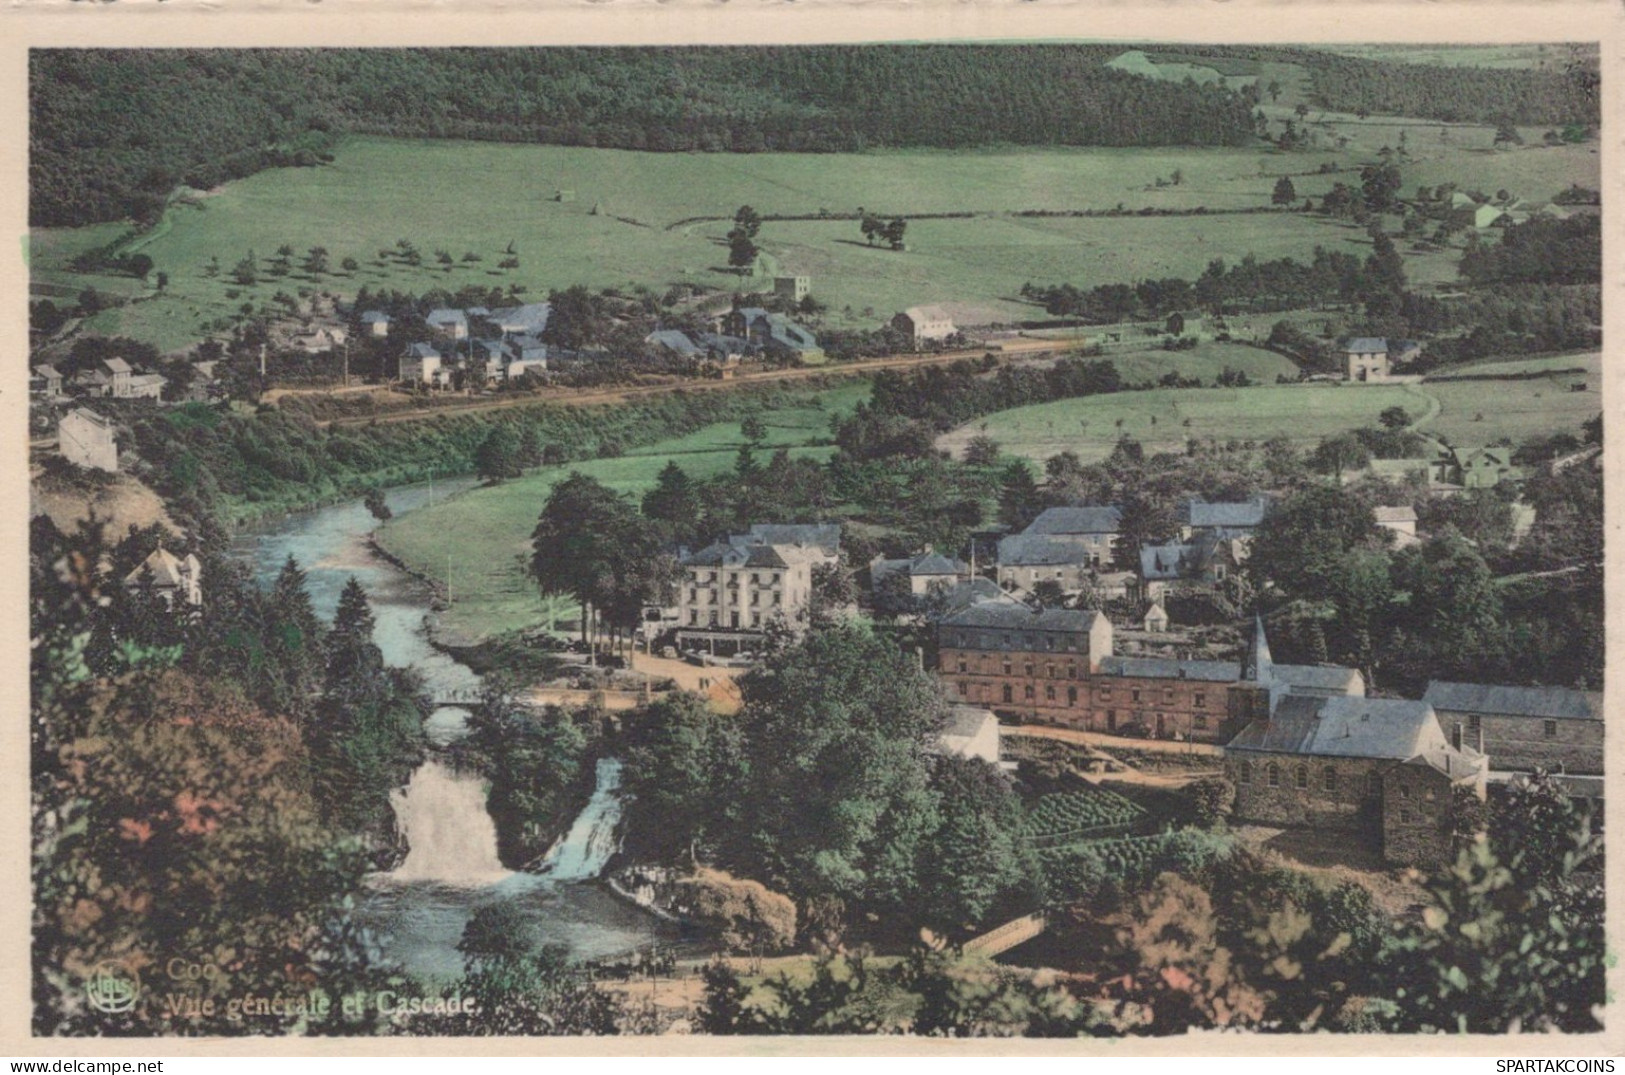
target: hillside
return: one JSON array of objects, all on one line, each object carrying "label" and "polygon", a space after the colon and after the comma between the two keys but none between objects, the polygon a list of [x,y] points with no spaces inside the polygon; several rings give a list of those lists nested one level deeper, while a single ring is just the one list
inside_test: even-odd
[{"label": "hillside", "polygon": [[1236,90],[1155,81],[1105,67],[1117,48],[1075,45],[970,46],[934,45],[904,47],[341,50],[35,50],[30,57],[30,219],[33,226],[65,226],[125,218],[152,219],[178,183],[204,191],[270,166],[323,164],[334,136],[347,133],[520,142],[664,151],[823,152],[893,147],[965,148],[1003,144],[1131,146],[1243,144],[1253,133],[1249,100]]}]

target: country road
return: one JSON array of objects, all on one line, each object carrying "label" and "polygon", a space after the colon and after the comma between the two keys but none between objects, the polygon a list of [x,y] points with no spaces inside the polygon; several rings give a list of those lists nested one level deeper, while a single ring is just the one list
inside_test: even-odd
[{"label": "country road", "polygon": [[[459,415],[547,404],[570,405],[612,404],[671,393],[737,389],[744,386],[833,377],[854,377],[885,370],[944,365],[967,359],[978,359],[988,351],[983,348],[949,352],[890,356],[825,366],[780,369],[742,375],[726,380],[691,380],[656,385],[550,392],[544,395],[519,395],[478,400],[466,404],[406,409],[391,413],[318,420],[315,424],[322,428],[338,428],[415,421],[446,415]],[[1049,348],[1037,353],[1048,354]]]}]

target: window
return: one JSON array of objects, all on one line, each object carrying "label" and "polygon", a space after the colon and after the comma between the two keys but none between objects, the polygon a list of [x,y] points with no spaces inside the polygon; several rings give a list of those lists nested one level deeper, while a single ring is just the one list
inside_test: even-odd
[{"label": "window", "polygon": [[1266,770],[1266,781],[1268,786],[1272,788],[1276,788],[1280,786],[1280,773],[1278,765],[1274,763],[1268,763]]},{"label": "window", "polygon": [[1029,661],[1024,663],[1024,672],[1025,676],[1030,677],[1034,676],[1035,672],[1035,667],[1033,663]]},{"label": "window", "polygon": [[1407,824],[1411,822],[1412,818],[1411,811],[1407,808],[1401,808],[1399,811],[1399,819],[1400,823]]},{"label": "window", "polygon": [[1116,730],[1117,724],[1117,710],[1108,708],[1106,716],[1108,730]]},{"label": "window", "polygon": [[718,623],[718,610],[712,609],[709,613],[709,625],[715,627]]},{"label": "window", "polygon": [[1381,783],[1380,776],[1375,772],[1370,772],[1366,775],[1365,784],[1367,797],[1378,797],[1381,793]]},{"label": "window", "polygon": [[751,625],[754,627],[760,626],[760,614],[756,612],[751,612]]},{"label": "window", "polygon": [[688,599],[690,603],[697,603],[697,591],[694,587],[689,589]]},{"label": "window", "polygon": [[1329,792],[1334,792],[1337,788],[1337,774],[1334,768],[1328,766],[1323,770],[1322,777],[1322,786],[1324,791]]},{"label": "window", "polygon": [[1070,664],[1067,667],[1067,678],[1072,679],[1077,679],[1077,670],[1076,665]]},{"label": "window", "polygon": [[1309,785],[1309,776],[1307,768],[1303,766],[1298,766],[1295,771],[1294,778],[1295,787],[1300,790],[1306,790]]},{"label": "window", "polygon": [[1202,715],[1195,715],[1193,718],[1193,727],[1197,729],[1208,729],[1208,724],[1207,716]]},{"label": "window", "polygon": [[692,626],[697,626],[699,622],[699,614],[697,609],[691,609],[689,615],[689,624]]},{"label": "window", "polygon": [[1250,761],[1243,760],[1240,765],[1238,772],[1238,783],[1250,785],[1252,781],[1252,767]]},{"label": "window", "polygon": [[1003,662],[1002,666],[1003,670],[1003,674],[1007,676],[1012,674],[1013,666],[1011,661],[1007,658]]},{"label": "window", "polygon": [[1205,692],[1201,691],[1197,691],[1193,693],[1193,707],[1200,709],[1206,707],[1206,700]]},{"label": "window", "polygon": [[961,697],[968,697],[968,683],[961,681],[957,684],[958,688],[958,692]]},{"label": "window", "polygon": [[775,591],[772,595],[772,604],[777,606],[782,604],[782,593]]},{"label": "window", "polygon": [[750,579],[752,586],[760,585],[760,578],[758,573],[752,572]]},{"label": "window", "polygon": [[1002,687],[1002,700],[1006,703],[1011,703],[1013,700],[1013,693],[1012,688],[1008,683]]},{"label": "window", "polygon": [[1141,701],[1141,691],[1138,687],[1131,689],[1131,701],[1137,703]]},{"label": "window", "polygon": [[1033,701],[1035,698],[1035,691],[1033,686],[1029,685],[1024,688],[1024,700],[1029,701]]},{"label": "window", "polygon": [[1045,697],[1047,702],[1054,702],[1056,699],[1056,692],[1054,686],[1046,686],[1045,691]]},{"label": "window", "polygon": [[967,662],[962,656],[957,663],[957,668],[960,673],[965,673],[967,670]]},{"label": "window", "polygon": [[1165,687],[1163,690],[1163,700],[1165,704],[1171,704],[1174,700],[1174,689],[1171,687]]},{"label": "window", "polygon": [[1100,699],[1109,701],[1112,697],[1112,688],[1108,687],[1101,687],[1099,690]]},{"label": "window", "polygon": [[1397,790],[1400,797],[1405,798],[1410,798],[1410,789],[1406,784],[1401,783],[1397,785]]},{"label": "window", "polygon": [[1548,739],[1555,739],[1557,736],[1558,725],[1556,720],[1545,720],[1543,724],[1544,737]]},{"label": "window", "polygon": [[1078,691],[1076,687],[1069,687],[1067,693],[1067,705],[1070,707],[1075,707],[1078,700]]},{"label": "window", "polygon": [[1481,729],[1481,716],[1477,714],[1469,714],[1467,726],[1469,730],[1476,733]]}]

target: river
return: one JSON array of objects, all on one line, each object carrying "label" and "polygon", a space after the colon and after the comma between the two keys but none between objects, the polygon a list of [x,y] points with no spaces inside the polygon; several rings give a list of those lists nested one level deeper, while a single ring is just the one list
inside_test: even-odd
[{"label": "river", "polygon": [[[427,982],[444,982],[461,974],[462,960],[455,947],[473,911],[484,904],[509,901],[522,911],[534,944],[564,945],[576,959],[604,958],[678,940],[674,926],[621,900],[594,882],[612,850],[619,816],[619,763],[612,758],[599,761],[595,794],[536,875],[505,870],[497,858],[495,827],[486,809],[486,783],[476,775],[455,771],[433,754],[391,798],[409,853],[394,872],[372,876],[358,902],[357,917],[377,935],[386,957]],[[431,596],[426,586],[370,551],[365,538],[378,523],[358,500],[269,521],[238,533],[232,553],[252,566],[261,585],[269,586],[291,554],[306,572],[308,590],[317,613],[330,621],[347,578],[354,576],[367,591],[376,623],[375,638],[388,664],[417,668],[436,697],[478,689],[480,677],[429,644],[423,630]],[[391,489],[386,501],[397,516],[471,486],[465,480]],[[432,742],[442,745],[464,734],[465,709],[448,706],[436,710],[425,725]]]}]

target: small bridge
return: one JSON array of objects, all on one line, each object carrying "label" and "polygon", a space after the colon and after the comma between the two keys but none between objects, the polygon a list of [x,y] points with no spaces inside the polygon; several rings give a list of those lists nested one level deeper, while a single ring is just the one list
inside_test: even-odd
[{"label": "small bridge", "polygon": [[990,958],[1003,953],[1043,933],[1047,926],[1047,920],[1043,913],[1035,912],[1010,921],[966,942],[962,947],[963,953],[984,955]]}]

